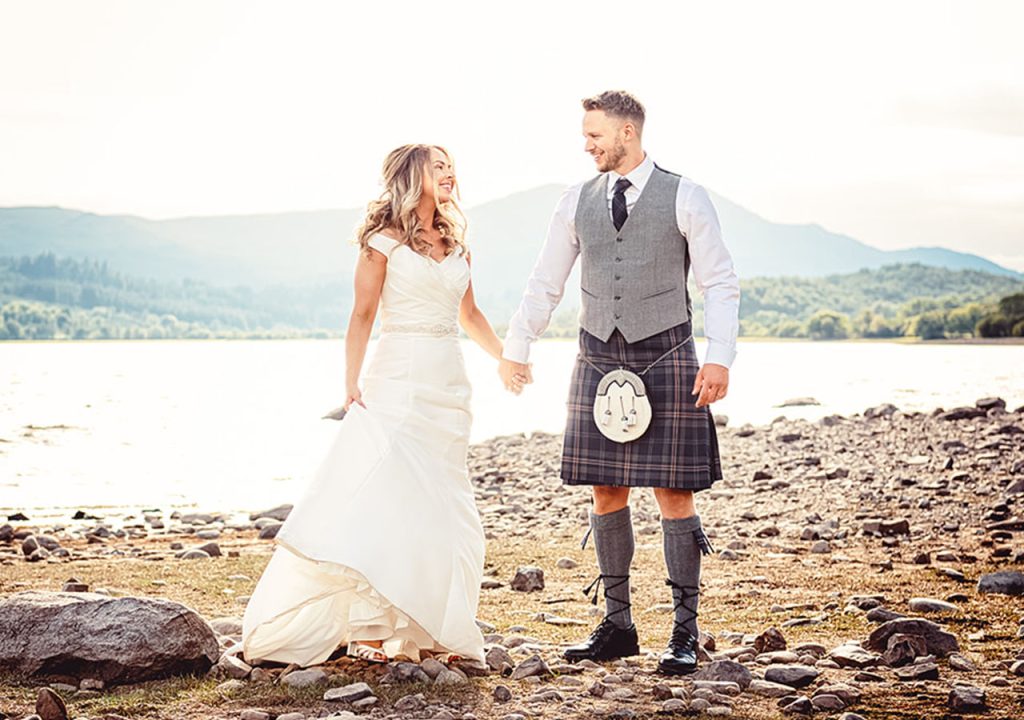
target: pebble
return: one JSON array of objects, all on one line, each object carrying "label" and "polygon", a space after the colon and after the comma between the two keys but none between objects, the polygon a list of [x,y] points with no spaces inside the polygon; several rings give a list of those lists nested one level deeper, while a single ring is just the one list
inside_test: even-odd
[{"label": "pebble", "polygon": [[1024,595],[1024,573],[1017,571],[1001,571],[982,575],[978,582],[977,587],[978,593],[1011,595],[1015,596]]},{"label": "pebble", "polygon": [[987,711],[986,695],[985,690],[979,687],[963,685],[957,685],[951,689],[947,699],[947,704],[949,708],[955,712],[964,713],[978,713]]},{"label": "pebble", "polygon": [[372,691],[368,684],[364,682],[359,682],[342,687],[329,689],[323,696],[323,700],[330,702],[346,702],[351,703],[373,695]]},{"label": "pebble", "polygon": [[328,681],[328,675],[324,670],[312,668],[311,669],[297,670],[289,673],[280,679],[280,683],[285,686],[295,688],[306,688],[321,684],[326,684]]},{"label": "pebble", "polygon": [[918,597],[909,599],[908,606],[911,611],[918,613],[933,613],[958,612],[959,608],[955,605],[945,601],[932,598]]},{"label": "pebble", "polygon": [[764,679],[767,681],[787,685],[794,688],[802,688],[814,682],[820,674],[817,669],[801,665],[773,665],[766,669]]},{"label": "pebble", "polygon": [[519,664],[512,672],[512,680],[519,680],[530,677],[545,677],[551,674],[551,671],[540,655],[534,654]]},{"label": "pebble", "polygon": [[544,573],[541,568],[533,566],[522,566],[518,568],[514,577],[510,584],[511,589],[520,592],[527,592],[543,590],[545,588]]}]

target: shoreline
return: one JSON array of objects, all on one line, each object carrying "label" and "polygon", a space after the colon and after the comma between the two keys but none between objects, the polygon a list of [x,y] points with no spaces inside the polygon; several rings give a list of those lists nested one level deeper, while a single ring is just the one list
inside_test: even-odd
[{"label": "shoreline", "polygon": [[[101,517],[123,515],[129,520],[143,515],[210,514],[222,516],[225,521],[239,521],[253,513],[261,511],[259,507],[235,508],[210,510],[210,506],[198,501],[164,504],[156,503],[144,506],[137,504],[113,504],[56,506],[52,505],[0,506],[0,525],[8,515],[34,513],[40,520],[76,522],[74,518],[63,517],[79,513]],[[812,420],[780,415],[769,423],[718,426],[718,433],[726,438],[734,436],[743,437],[771,432],[779,425],[795,424],[817,428],[829,427],[837,423],[869,422],[881,408],[886,408],[885,412],[898,417],[917,418],[934,417],[942,413],[961,411],[965,408],[935,407],[927,411],[905,411],[890,403],[848,415],[831,414]],[[536,430],[526,433],[498,435],[469,444],[470,459],[476,453],[511,443],[515,444],[561,440],[561,433]],[[1012,418],[1024,415],[1024,404],[1020,407],[1004,409],[1005,416]],[[777,406],[779,412],[813,406],[813,404]],[[1000,398],[982,398],[977,403],[995,400],[1006,403]],[[729,459],[723,452],[723,459]]]}]

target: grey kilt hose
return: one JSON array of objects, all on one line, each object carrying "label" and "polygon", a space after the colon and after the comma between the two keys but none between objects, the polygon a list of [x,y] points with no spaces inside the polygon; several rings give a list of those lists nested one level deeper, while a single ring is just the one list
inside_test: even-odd
[{"label": "grey kilt hose", "polygon": [[[668,488],[697,491],[706,489],[722,477],[717,435],[710,407],[695,407],[696,397],[691,392],[699,368],[693,338],[652,367],[642,378],[652,409],[652,421],[646,433],[635,441],[618,443],[608,439],[599,431],[593,417],[594,395],[602,374],[578,357],[574,368],[568,400],[568,414],[562,453],[561,476],[564,484]],[[691,324],[687,322],[634,343],[628,343],[617,329],[605,343],[581,328],[579,339],[581,354],[606,372],[621,366],[637,373],[690,335]]]}]

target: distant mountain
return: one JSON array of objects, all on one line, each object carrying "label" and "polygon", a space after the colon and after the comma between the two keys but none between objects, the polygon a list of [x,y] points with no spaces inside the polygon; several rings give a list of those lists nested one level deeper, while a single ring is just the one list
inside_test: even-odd
[{"label": "distant mountain", "polygon": [[[63,257],[106,261],[111,269],[133,276],[172,281],[188,278],[222,286],[244,285],[258,289],[273,284],[302,284],[349,280],[356,255],[351,239],[363,212],[358,209],[210,217],[196,217],[157,221],[131,216],[105,216],[59,208],[0,208],[0,256],[32,256],[49,251]],[[848,273],[895,263],[917,263],[956,270],[972,269],[1019,278],[1024,276],[978,256],[939,248],[884,251],[814,225],[774,224],[722,197],[713,195],[738,270],[742,278],[787,276],[812,277]],[[517,299],[543,242],[550,217],[563,188],[550,184],[468,209],[470,246],[474,251],[474,283],[480,297],[503,307]],[[568,304],[577,303],[576,292],[567,291]]]},{"label": "distant mountain", "polygon": [[719,214],[725,237],[741,277],[775,277],[784,276],[817,277],[834,274],[843,274],[895,264],[920,264],[957,270],[969,269],[1010,276],[1020,280],[1024,275],[976,255],[939,248],[918,248],[889,251],[877,249],[848,236],[831,232],[816,224],[783,224],[771,222],[717,194],[710,193]]}]

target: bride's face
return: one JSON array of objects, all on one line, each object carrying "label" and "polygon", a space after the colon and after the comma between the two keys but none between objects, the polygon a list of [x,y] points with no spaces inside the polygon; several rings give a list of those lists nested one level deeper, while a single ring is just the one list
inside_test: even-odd
[{"label": "bride's face", "polygon": [[438,204],[442,204],[451,200],[456,186],[456,181],[453,167],[447,155],[436,148],[432,148],[430,161],[424,170],[423,191],[424,195],[435,199]]}]

